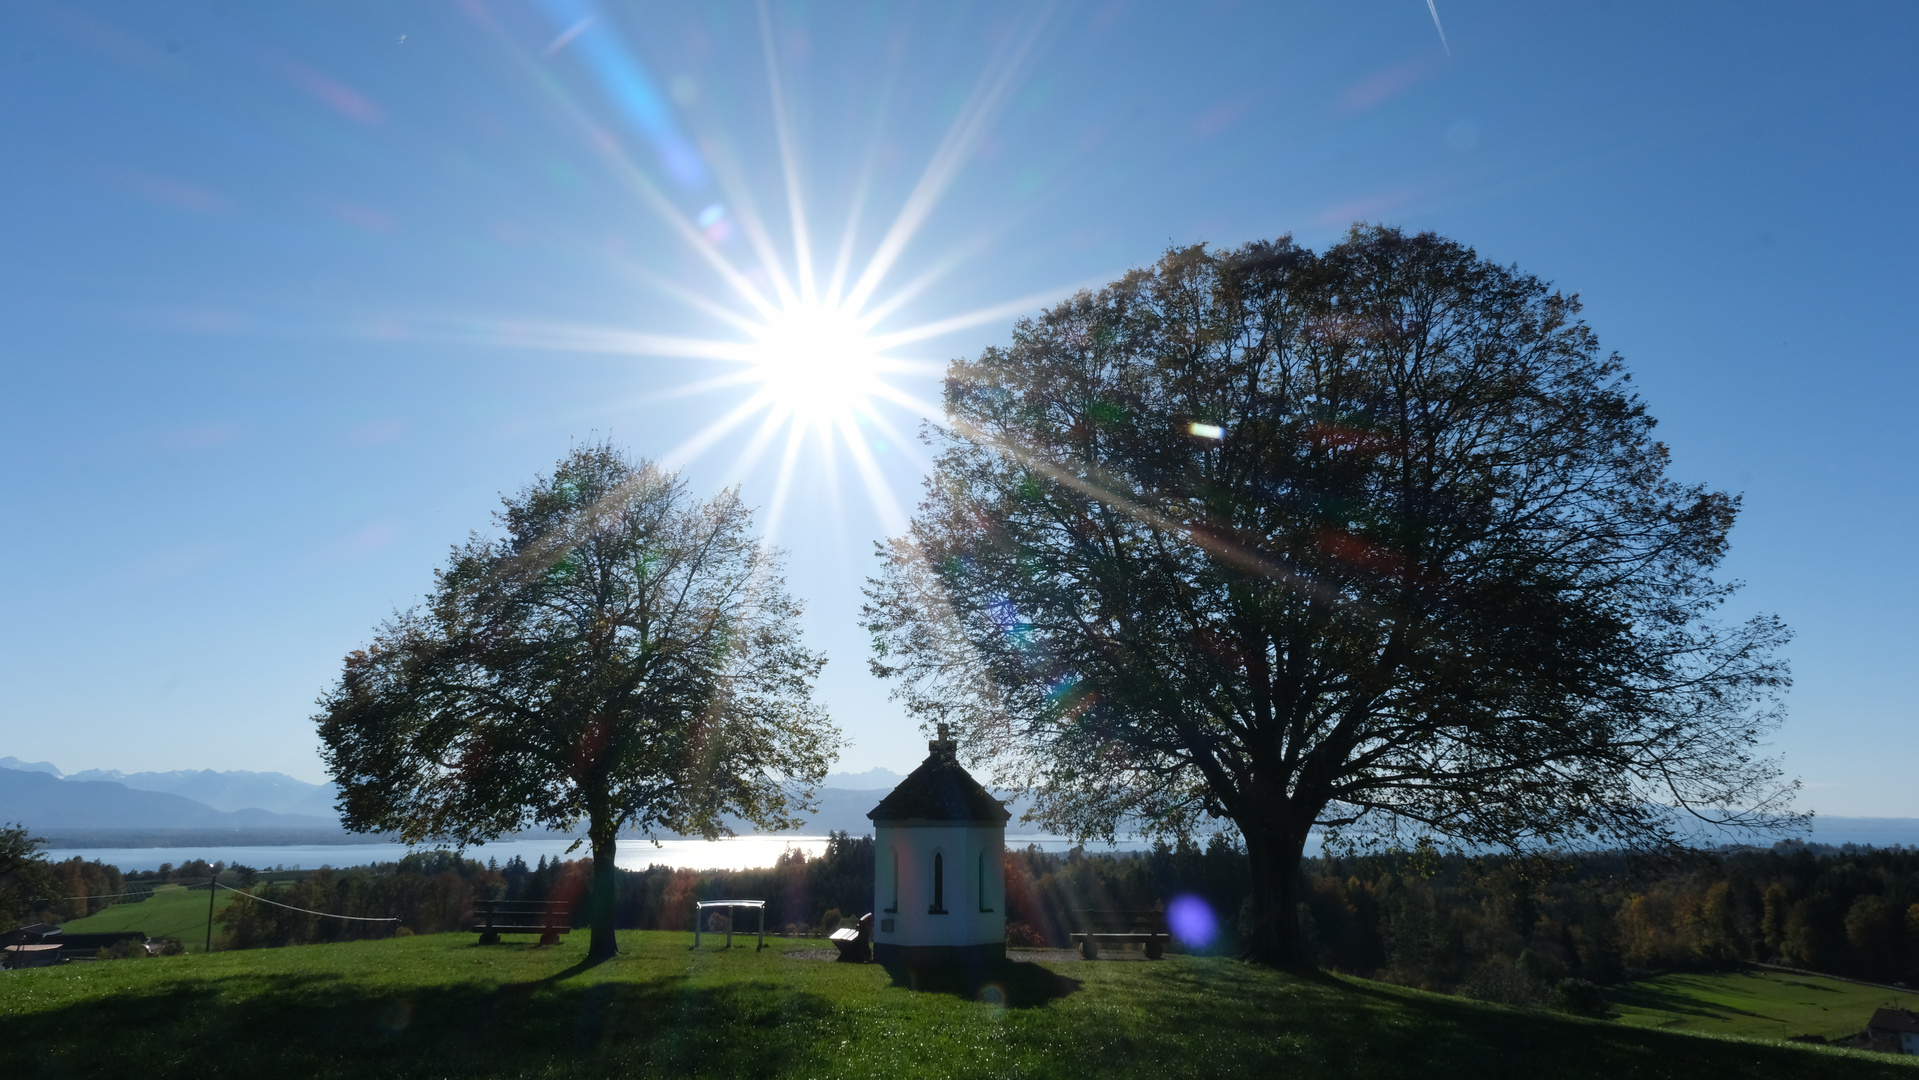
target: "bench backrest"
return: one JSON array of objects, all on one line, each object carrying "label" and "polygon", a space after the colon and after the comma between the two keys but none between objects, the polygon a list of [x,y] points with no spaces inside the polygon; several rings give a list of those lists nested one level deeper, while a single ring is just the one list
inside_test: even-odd
[{"label": "bench backrest", "polygon": [[1168,934],[1165,912],[1155,910],[1081,910],[1073,913],[1079,928],[1082,932],[1103,933],[1139,932]]},{"label": "bench backrest", "polygon": [[537,924],[563,926],[569,924],[572,904],[562,901],[529,901],[475,900],[474,905],[476,921],[481,923],[518,924]]}]

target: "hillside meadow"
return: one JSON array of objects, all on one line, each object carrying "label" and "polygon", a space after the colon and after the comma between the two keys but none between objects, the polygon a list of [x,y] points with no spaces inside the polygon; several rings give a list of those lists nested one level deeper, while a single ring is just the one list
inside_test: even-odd
[{"label": "hillside meadow", "polygon": [[1843,1050],[1687,1034],[1478,1003],[1355,979],[1294,977],[1216,956],[1085,963],[1064,959],[1006,964],[980,992],[954,985],[912,987],[877,966],[827,963],[818,940],[782,939],[695,950],[684,932],[625,932],[620,957],[595,967],[584,964],[584,934],[547,949],[518,944],[480,947],[471,935],[449,934],[144,960],[99,962],[0,974],[0,1052],[34,1076],[335,1076],[339,1077],[633,1075],[901,1077],[1039,1076],[1458,1077],[1916,1077],[1919,1063]]},{"label": "hillside meadow", "polygon": [[[115,904],[88,916],[63,922],[63,929],[70,933],[90,933],[137,930],[151,938],[168,937],[178,939],[189,953],[204,952],[208,920],[208,899],[205,889],[194,890],[180,885],[162,885],[155,888],[151,896],[137,902]],[[212,936],[217,950],[224,932],[216,919],[234,899],[233,893],[221,889],[214,897],[215,923]]]},{"label": "hillside meadow", "polygon": [[1793,971],[1749,968],[1722,972],[1672,973],[1607,988],[1606,998],[1622,1024],[1772,1040],[1812,1036],[1835,1042],[1857,1034],[1877,1007],[1914,1008],[1919,996],[1896,989]]}]

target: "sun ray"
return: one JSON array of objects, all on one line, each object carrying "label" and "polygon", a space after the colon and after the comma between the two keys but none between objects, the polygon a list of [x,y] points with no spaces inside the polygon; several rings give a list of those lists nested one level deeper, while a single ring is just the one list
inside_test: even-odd
[{"label": "sun ray", "polygon": [[724,193],[724,204],[752,249],[773,287],[778,301],[776,310],[790,308],[797,302],[798,296],[781,256],[746,180],[746,172],[734,158],[730,144],[717,136],[706,143],[714,174]]},{"label": "sun ray", "polygon": [[901,407],[916,417],[932,419],[941,413],[938,407],[917,398],[907,392],[889,384],[883,384],[874,396],[882,400],[889,401]]},{"label": "sun ray", "polygon": [[[847,216],[826,291],[824,301],[828,306],[837,307],[841,306],[842,292],[850,266],[860,223],[863,216],[873,177],[876,170],[884,131],[883,124],[876,124],[876,129],[863,160],[850,197]],[[882,118],[885,111],[883,103]]]},{"label": "sun ray", "polygon": [[871,339],[874,349],[884,352],[901,345],[924,340],[1034,310],[1068,297],[1085,288],[1096,287],[1093,282],[1042,291],[1021,298],[887,334],[877,335]]},{"label": "sun ray", "polygon": [[643,395],[638,400],[648,403],[656,403],[684,399],[757,382],[749,370],[741,370],[680,384]]},{"label": "sun ray", "polygon": [[376,333],[382,337],[553,351],[735,362],[749,362],[754,355],[748,343],[647,333],[620,328],[523,320],[458,318],[420,318],[409,321],[381,320]]},{"label": "sun ray", "polygon": [[[868,422],[880,432],[901,455],[907,457],[923,473],[931,463],[911,438],[899,431],[879,409],[868,409],[863,412]],[[925,413],[916,411],[916,415],[928,415]]]},{"label": "sun ray", "polygon": [[816,301],[812,252],[801,188],[801,177],[783,80],[777,56],[771,19],[765,1],[760,0],[758,11],[762,47],[773,113],[776,138],[786,190],[800,299],[808,304]]},{"label": "sun ray", "polygon": [[883,301],[862,309],[860,317],[863,325],[870,328],[877,325],[978,253],[989,248],[999,229],[978,230],[964,242],[931,262],[924,271],[897,289]]},{"label": "sun ray", "polygon": [[759,427],[740,450],[730,468],[729,475],[738,476],[747,474],[756,466],[767,444],[784,428],[790,428],[780,410],[776,407],[768,409]]},{"label": "sun ray", "polygon": [[803,447],[805,429],[798,425],[788,425],[786,446],[781,458],[766,526],[766,536],[770,539],[777,536],[783,517],[786,501],[790,491],[793,474]]},{"label": "sun ray", "polygon": [[830,430],[818,429],[813,432],[820,437],[821,467],[818,475],[826,490],[829,517],[836,525],[843,520],[843,503],[837,459],[837,444]]},{"label": "sun ray", "polygon": [[773,304],[743,276],[685,215],[681,213],[638,164],[632,161],[616,139],[589,116],[561,83],[541,64],[530,57],[527,50],[480,5],[465,5],[464,10],[504,45],[504,51],[544,96],[601,156],[616,177],[683,240],[748,304],[762,313],[774,310]]},{"label": "sun ray", "polygon": [[628,259],[620,259],[614,263],[621,271],[647,287],[687,305],[692,309],[749,334],[761,325],[751,318],[643,265]]},{"label": "sun ray", "polygon": [[842,302],[842,293],[851,264],[855,241],[863,218],[871,185],[878,168],[886,132],[886,120],[890,113],[899,73],[899,62],[896,57],[888,69],[885,84],[874,97],[875,111],[872,131],[865,150],[849,202],[849,207],[825,300],[829,306],[840,307]]},{"label": "sun ray", "polygon": [[849,430],[843,432],[848,455],[853,462],[876,514],[880,517],[882,526],[888,535],[896,535],[904,530],[906,518],[871,453],[870,448],[857,430],[857,422],[849,415],[844,423]]},{"label": "sun ray", "polygon": [[[897,58],[878,107],[826,274],[816,259],[814,224],[828,220],[809,213],[801,119],[774,15],[767,0],[755,4],[778,176],[720,132],[682,120],[705,174],[699,189],[671,190],[667,173],[659,180],[560,83],[559,74],[516,45],[512,54],[555,111],[583,136],[615,179],[719,277],[726,289],[703,294],[698,285],[623,259],[618,265],[638,284],[711,320],[728,339],[651,333],[577,323],[493,320],[442,327],[435,331],[493,344],[560,351],[698,360],[726,368],[641,397],[650,402],[722,394],[708,419],[657,459],[671,469],[726,447],[735,478],[777,461],[765,536],[776,537],[799,490],[823,505],[827,524],[844,531],[845,483],[856,477],[873,512],[890,533],[904,526],[906,514],[886,474],[907,463],[922,471],[928,463],[906,430],[941,411],[899,382],[901,376],[938,377],[945,364],[896,351],[1031,310],[1080,288],[1055,289],[904,327],[885,325],[999,240],[1010,225],[970,230],[964,243],[918,264],[904,285],[894,285],[906,254],[1009,104],[1043,37],[1057,23],[1050,4],[1020,22],[980,73],[888,223],[868,206],[881,170]],[[586,33],[618,33],[604,20],[593,26],[569,25],[555,54]],[[490,15],[476,5],[477,18],[505,37]],[[783,197],[788,221],[781,231],[775,199]],[[696,197],[707,206],[681,206]]]},{"label": "sun ray", "polygon": [[755,413],[775,403],[769,394],[762,390],[741,403],[722,417],[703,426],[700,430],[660,456],[663,467],[676,469],[691,461],[731,432]]},{"label": "sun ray", "polygon": [[1004,104],[1049,18],[1043,12],[1000,62],[988,68],[955,119],[898,214],[848,296],[847,304],[856,310],[861,308],[890,270],[948,188]]}]

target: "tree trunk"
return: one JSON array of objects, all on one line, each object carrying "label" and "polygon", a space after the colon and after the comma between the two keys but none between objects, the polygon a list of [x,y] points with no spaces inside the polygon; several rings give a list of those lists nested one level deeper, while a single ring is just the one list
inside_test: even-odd
[{"label": "tree trunk", "polygon": [[1246,941],[1246,958],[1290,970],[1309,970],[1315,968],[1315,958],[1307,955],[1298,917],[1300,864],[1307,835],[1304,829],[1247,828],[1242,824],[1251,870],[1251,911],[1253,922]]},{"label": "tree trunk", "polygon": [[590,933],[588,960],[603,960],[616,955],[618,951],[614,928],[617,888],[616,846],[617,823],[609,812],[595,808],[589,819],[589,833],[593,862],[593,874],[589,899]]}]

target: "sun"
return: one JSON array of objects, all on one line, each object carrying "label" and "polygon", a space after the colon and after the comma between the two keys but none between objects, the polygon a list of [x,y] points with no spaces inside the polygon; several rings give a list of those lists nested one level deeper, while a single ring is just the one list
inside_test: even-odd
[{"label": "sun", "polygon": [[[763,534],[775,537],[803,455],[836,507],[842,467],[851,467],[887,533],[903,530],[907,519],[891,487],[888,460],[925,470],[915,441],[896,419],[933,420],[942,410],[923,393],[946,365],[924,354],[927,341],[1022,314],[1076,291],[1071,285],[940,318],[902,325],[902,314],[977,251],[974,242],[928,259],[911,280],[895,280],[909,247],[1011,99],[1049,20],[1037,16],[991,57],[889,222],[867,220],[868,190],[888,144],[875,130],[846,201],[838,243],[816,244],[773,20],[765,4],[759,8],[760,35],[778,162],[748,170],[727,154],[711,154],[732,139],[694,137],[623,40],[618,25],[560,2],[546,5],[558,34],[541,49],[522,48],[518,56],[561,115],[604,161],[613,177],[661,222],[712,276],[706,286],[635,263],[623,264],[635,277],[725,329],[716,336],[659,334],[626,327],[520,320],[463,325],[448,332],[521,347],[702,361],[714,373],[644,395],[651,402],[725,392],[734,402],[711,409],[689,406],[690,432],[656,459],[674,470],[711,451],[734,453],[727,475],[744,476],[771,456],[777,463]],[[656,164],[630,152],[628,140],[556,78],[546,62],[567,48],[590,50],[586,69],[636,134],[653,147]],[[764,217],[752,177],[774,177],[784,191],[785,219]]]},{"label": "sun", "polygon": [[888,366],[867,334],[867,326],[850,310],[822,302],[798,300],[768,314],[763,324],[753,330],[749,375],[772,405],[805,426],[827,428],[865,408],[882,386],[881,373]]}]

